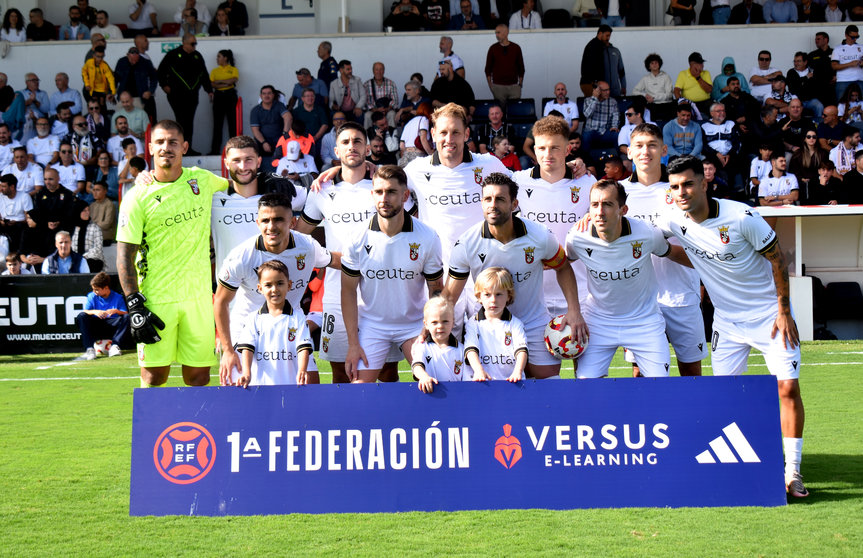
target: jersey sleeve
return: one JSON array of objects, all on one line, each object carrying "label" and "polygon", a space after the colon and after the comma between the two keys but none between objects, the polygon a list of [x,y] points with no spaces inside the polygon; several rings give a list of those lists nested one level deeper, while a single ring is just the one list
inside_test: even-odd
[{"label": "jersey sleeve", "polygon": [[657,215],[653,223],[653,224],[662,234],[666,238],[673,236],[671,225],[671,213],[672,209],[668,208],[665,208]]},{"label": "jersey sleeve", "polygon": [[311,237],[312,244],[312,248],[314,255],[314,267],[319,268],[327,267],[332,261],[332,256],[329,250],[320,245],[318,241]]},{"label": "jersey sleeve", "polygon": [[425,365],[424,356],[425,358],[427,344],[424,342],[420,343],[414,343],[411,348],[411,368],[415,365],[420,365],[425,371]]},{"label": "jersey sleeve", "polygon": [[578,233],[574,226],[567,234],[565,241],[565,252],[566,258],[573,261],[579,259],[576,249],[576,236]]},{"label": "jersey sleeve", "polygon": [[314,348],[306,322],[305,317],[302,312],[295,311],[294,320],[295,318],[296,332],[295,344],[297,353],[304,350],[311,352],[313,352]]},{"label": "jersey sleeve", "polygon": [[799,190],[799,186],[798,181],[795,175],[791,174],[788,174],[784,177],[788,180],[789,186],[789,191],[798,190]]},{"label": "jersey sleeve", "polygon": [[300,218],[307,223],[316,226],[322,222],[324,218],[320,204],[322,201],[322,192],[318,192],[310,195],[307,198]]},{"label": "jersey sleeve", "polygon": [[470,274],[469,258],[466,247],[465,234],[456,241],[450,254],[449,268],[448,272],[449,276],[459,280],[464,280],[468,278]]},{"label": "jersey sleeve", "polygon": [[465,360],[467,360],[467,354],[471,352],[479,354],[478,323],[474,317],[472,317],[465,321],[465,329],[464,350]]},{"label": "jersey sleeve", "polygon": [[557,269],[566,264],[567,258],[564,249],[559,243],[554,235],[550,230],[546,229],[544,241],[543,251],[541,255],[543,265],[548,268],[553,269]]},{"label": "jersey sleeve", "polygon": [[350,243],[346,246],[341,258],[341,268],[343,273],[352,277],[359,277],[360,273],[360,264],[358,250],[358,246],[362,243],[353,238]]},{"label": "jersey sleeve", "polygon": [[296,188],[296,194],[292,200],[292,209],[295,214],[298,214],[302,212],[305,206],[307,200],[308,194],[305,188]]},{"label": "jersey sleeve", "polygon": [[746,239],[759,253],[763,254],[769,250],[778,242],[778,238],[775,232],[765,220],[756,212],[748,209],[740,214],[738,221],[741,233]]},{"label": "jersey sleeve", "polygon": [[758,187],[758,197],[765,197],[769,195],[769,185],[770,181],[765,179],[761,181]]},{"label": "jersey sleeve", "polygon": [[431,246],[427,251],[424,265],[422,273],[423,276],[428,282],[443,278],[442,248],[440,239],[438,235],[432,231],[430,236],[431,242]]},{"label": "jersey sleeve", "polygon": [[237,291],[242,283],[244,269],[247,267],[243,265],[241,254],[241,250],[236,249],[231,251],[225,259],[219,272],[217,278],[218,284],[231,291]]},{"label": "jersey sleeve", "polygon": [[236,348],[238,351],[245,350],[254,351],[257,345],[256,320],[256,314],[249,317],[247,324],[243,328],[236,341]]},{"label": "jersey sleeve", "polygon": [[513,346],[513,355],[517,355],[521,352],[528,352],[526,336],[523,323],[519,319],[513,318],[511,322],[511,331]]},{"label": "jersey sleeve", "polygon": [[651,252],[659,257],[663,257],[667,256],[671,248],[662,231],[657,227],[653,225],[649,225],[652,248]]},{"label": "jersey sleeve", "polygon": [[77,162],[74,166],[75,170],[75,175],[76,181],[82,182],[86,180],[86,175],[84,166]]},{"label": "jersey sleeve", "polygon": [[198,179],[199,183],[204,182],[203,186],[205,186],[205,191],[209,192],[211,195],[218,191],[223,191],[227,190],[229,183],[227,179],[218,176],[211,172],[204,170],[199,170],[194,177]]},{"label": "jersey sleeve", "polygon": [[130,189],[123,198],[118,217],[118,228],[116,237],[117,241],[135,245],[140,245],[143,237],[143,228],[145,223],[145,219],[143,201],[140,196],[144,189],[139,187]]}]

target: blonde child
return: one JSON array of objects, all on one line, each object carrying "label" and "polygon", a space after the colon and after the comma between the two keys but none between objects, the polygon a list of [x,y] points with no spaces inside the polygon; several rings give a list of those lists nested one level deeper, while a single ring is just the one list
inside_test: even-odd
[{"label": "blonde child", "polygon": [[511,314],[506,306],[514,301],[514,286],[512,276],[504,267],[492,267],[481,271],[474,284],[475,296],[483,308],[465,323],[465,356],[473,371],[473,381],[504,380],[515,382],[524,379],[524,371],[528,358],[527,344],[522,322]]},{"label": "blonde child", "polygon": [[471,379],[470,371],[464,361],[464,346],[451,334],[454,323],[454,309],[451,303],[437,295],[425,303],[423,322],[428,334],[422,343],[414,343],[411,350],[412,358],[412,371],[418,382],[418,388],[425,393],[432,393],[434,386],[440,381],[467,381]]}]

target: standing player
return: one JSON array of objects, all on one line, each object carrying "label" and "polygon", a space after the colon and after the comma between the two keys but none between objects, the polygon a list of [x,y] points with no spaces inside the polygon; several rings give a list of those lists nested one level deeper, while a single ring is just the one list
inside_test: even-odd
[{"label": "standing player", "polygon": [[[590,344],[579,360],[578,378],[595,378],[607,376],[609,365],[618,347],[624,346],[631,350],[640,363],[643,374],[650,377],[668,376],[670,356],[665,331],[665,323],[657,303],[657,282],[650,253],[665,258],[672,254],[672,248],[657,228],[643,220],[627,218],[627,196],[623,185],[613,180],[603,179],[592,186],[590,193],[590,230],[582,232],[573,227],[566,241],[567,258],[583,260],[588,272],[589,294],[585,302],[583,315],[590,332]],[[677,246],[677,256],[683,251]]]},{"label": "standing player", "polygon": [[[256,220],[259,234],[243,241],[229,253],[218,273],[218,283],[214,304],[216,322],[222,353],[220,364],[220,383],[227,386],[237,380],[231,373],[240,370],[240,361],[234,345],[240,333],[248,322],[248,317],[264,304],[264,295],[258,290],[259,278],[256,272],[265,261],[277,260],[285,264],[290,272],[290,286],[285,295],[290,306],[297,312],[314,268],[332,267],[336,269],[340,268],[340,254],[331,253],[310,236],[290,230],[292,218],[291,200],[284,194],[270,193],[259,197]],[[319,383],[316,370],[310,370],[311,383]],[[240,296],[228,310],[238,291]]]},{"label": "standing player", "polygon": [[[392,346],[397,346],[409,360],[413,342],[422,329],[423,307],[425,300],[424,287],[427,283],[429,296],[437,295],[443,287],[440,239],[432,229],[406,213],[403,206],[410,196],[405,173],[398,166],[387,165],[379,168],[374,175],[372,192],[376,213],[365,230],[354,236],[345,247],[342,265],[342,310],[349,343],[345,367],[351,382],[367,383],[376,382]],[[357,287],[362,293],[362,305],[357,302]]]},{"label": "standing player", "polygon": [[167,380],[171,363],[177,360],[182,366],[183,377],[186,385],[206,385],[209,381],[209,369],[215,362],[213,343],[215,336],[213,321],[209,251],[211,204],[214,192],[227,189],[228,181],[202,169],[182,167],[182,157],[189,147],[180,124],[164,119],[153,128],[149,149],[153,159],[153,184],[138,184],[124,196],[119,215],[117,268],[121,285],[126,296],[133,338],[138,342],[138,355],[143,387],[163,385]]},{"label": "standing player", "polygon": [[[707,357],[707,348],[704,336],[703,318],[700,306],[700,285],[697,272],[666,258],[652,257],[659,290],[658,301],[660,310],[665,320],[665,332],[674,349],[680,376],[701,376],[701,360]],[[660,162],[667,152],[660,129],[652,123],[642,123],[633,130],[629,150],[630,158],[633,163],[633,174],[629,180],[622,182],[627,195],[628,218],[640,219],[652,223],[673,205],[668,189],[668,177]],[[627,352],[627,361],[634,362],[631,353]],[[639,374],[638,365],[634,364],[634,376]]]},{"label": "standing player", "polygon": [[769,372],[777,377],[786,467],[785,478],[788,493],[795,497],[809,496],[800,475],[804,422],[804,409],[798,380],[801,357],[798,331],[792,315],[787,267],[776,234],[764,220],[746,205],[729,200],[708,199],[702,164],[696,157],[681,157],[670,164],[668,168],[671,192],[675,202],[682,212],[670,212],[668,223],[661,225],[681,241],[709,294],[715,308],[711,346],[713,375],[739,375],[747,370],[747,358],[752,346],[763,353]]},{"label": "standing player", "polygon": [[[560,244],[564,243],[570,228],[587,214],[589,206],[589,188],[595,180],[592,176],[586,174],[576,179],[573,172],[566,164],[566,157],[569,153],[569,128],[564,120],[558,117],[549,116],[541,119],[534,124],[532,131],[535,140],[534,149],[538,163],[536,167],[515,173],[512,178],[519,186],[518,205],[521,217],[546,226],[552,231]],[[547,269],[543,275],[543,287],[546,308],[553,317],[567,312],[566,301],[556,279],[556,272]],[[582,299],[587,295],[586,272],[584,266],[580,261],[572,264]]]},{"label": "standing player", "polygon": [[551,231],[539,224],[516,217],[512,212],[518,208],[518,185],[503,173],[493,173],[484,180],[482,188],[482,206],[485,219],[468,229],[455,243],[449,263],[449,276],[444,293],[445,298],[453,302],[462,294],[469,276],[476,278],[486,267],[504,267],[513,276],[515,293],[514,302],[510,308],[512,314],[523,322],[528,345],[527,375],[537,378],[559,377],[560,361],[546,350],[543,339],[545,328],[550,318],[543,299],[543,268],[554,270],[566,303],[565,323],[570,324],[577,339],[585,339],[587,331],[581,315],[576,282],[572,267],[568,265],[563,249]]}]

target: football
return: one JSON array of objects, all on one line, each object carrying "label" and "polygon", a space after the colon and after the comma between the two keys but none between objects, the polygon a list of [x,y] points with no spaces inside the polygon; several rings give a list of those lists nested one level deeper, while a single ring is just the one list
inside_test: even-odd
[{"label": "football", "polygon": [[102,339],[104,340],[99,340],[94,343],[93,347],[95,351],[96,355],[107,355],[109,350],[113,343],[111,339]]},{"label": "football", "polygon": [[545,328],[544,338],[545,344],[550,353],[556,357],[562,359],[575,359],[581,356],[584,352],[587,346],[587,338],[580,344],[572,337],[570,327],[567,325],[561,328],[561,320],[564,316],[560,315],[553,318]]}]

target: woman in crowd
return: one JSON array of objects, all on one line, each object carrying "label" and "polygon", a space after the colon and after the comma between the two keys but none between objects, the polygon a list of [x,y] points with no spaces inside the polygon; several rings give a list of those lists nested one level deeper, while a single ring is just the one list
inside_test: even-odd
[{"label": "woman in crowd", "polygon": [[2,28],[0,28],[0,40],[5,40],[11,42],[26,42],[26,32],[23,15],[17,8],[8,8],[4,14]]},{"label": "woman in crowd", "polygon": [[217,66],[210,72],[210,77],[214,91],[213,106],[213,133],[210,154],[217,155],[221,153],[223,123],[227,117],[228,137],[234,137],[236,133],[236,108],[238,101],[236,86],[239,75],[235,63],[233,53],[230,49],[218,51],[217,58]]}]

